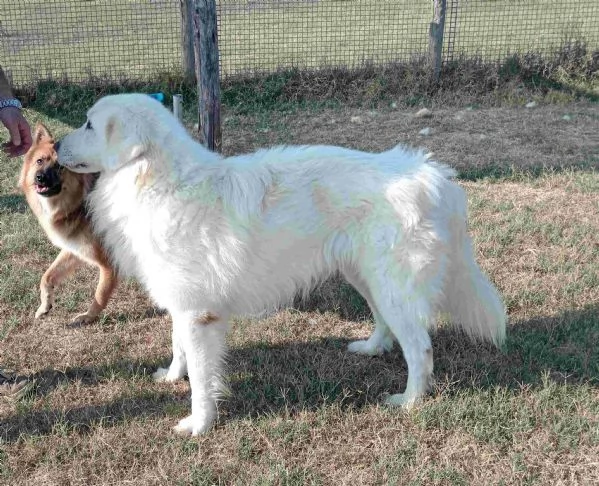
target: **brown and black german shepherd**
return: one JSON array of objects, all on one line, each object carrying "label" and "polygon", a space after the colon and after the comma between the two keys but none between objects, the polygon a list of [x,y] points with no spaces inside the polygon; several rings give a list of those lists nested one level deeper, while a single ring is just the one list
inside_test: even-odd
[{"label": "brown and black german shepherd", "polygon": [[28,204],[52,243],[62,250],[44,274],[40,282],[41,304],[35,314],[36,319],[44,316],[51,310],[54,300],[54,289],[63,279],[75,271],[84,262],[98,267],[100,273],[95,295],[86,313],[79,315],[74,319],[73,324],[86,324],[92,322],[106,306],[109,299],[117,284],[116,274],[109,262],[106,254],[97,238],[93,235],[84,205],[84,198],[93,185],[95,175],[73,173],[58,164],[53,136],[43,124],[38,123],[34,130],[33,145],[24,157],[24,162],[20,173],[19,186],[24,193]]}]

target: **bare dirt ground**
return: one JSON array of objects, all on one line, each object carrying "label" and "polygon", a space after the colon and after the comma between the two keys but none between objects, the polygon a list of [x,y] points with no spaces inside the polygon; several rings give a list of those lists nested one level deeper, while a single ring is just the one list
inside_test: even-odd
[{"label": "bare dirt ground", "polygon": [[[462,109],[432,108],[430,117],[417,117],[418,107],[410,111],[389,108],[384,110],[335,109],[300,115],[291,114],[275,114],[265,117],[224,118],[223,148],[226,153],[239,153],[261,146],[282,143],[309,144],[332,144],[372,151],[381,151],[400,143],[426,148],[434,153],[436,158],[459,169],[483,169],[491,164],[506,167],[568,167],[582,164],[599,166],[599,104],[582,102],[575,104],[501,108],[481,108],[466,106]],[[419,135],[420,131],[428,127],[432,129],[430,136]]]}]

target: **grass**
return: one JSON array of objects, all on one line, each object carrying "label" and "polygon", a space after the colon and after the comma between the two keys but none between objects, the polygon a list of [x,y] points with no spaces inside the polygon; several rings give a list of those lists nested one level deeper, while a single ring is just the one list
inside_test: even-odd
[{"label": "grass", "polygon": [[[56,253],[15,188],[20,161],[0,158],[0,364],[34,380],[34,388],[20,402],[0,402],[0,484],[75,484],[314,485],[343,484],[385,485],[592,484],[599,482],[599,350],[599,251],[596,235],[599,219],[598,104],[583,98],[551,103],[543,99],[531,110],[509,100],[487,103],[464,98],[445,105],[439,97],[428,104],[434,114],[425,120],[414,115],[421,105],[378,103],[309,102],[288,98],[255,110],[242,107],[250,95],[223,104],[223,148],[229,155],[276,143],[331,143],[378,152],[400,142],[424,147],[455,167],[469,198],[470,220],[477,259],[501,291],[509,310],[508,340],[502,350],[471,342],[442,324],[433,339],[436,381],[430,396],[409,413],[380,406],[383,395],[405,387],[407,371],[399,349],[376,359],[350,355],[344,351],[349,341],[367,336],[372,328],[363,300],[348,286],[335,278],[323,284],[307,301],[263,319],[236,319],[230,334],[227,373],[231,394],[220,404],[218,425],[206,435],[195,439],[177,437],[170,428],[189,411],[189,384],[152,383],[150,374],[170,358],[170,318],[155,311],[140,286],[134,281],[123,282],[100,322],[84,327],[69,327],[69,318],[82,311],[95,286],[96,273],[86,268],[59,289],[56,307],[48,320],[34,321],[39,278]],[[44,120],[59,137],[83,121],[85,109],[102,93],[130,89],[126,86],[88,88],[50,83],[40,84],[25,113],[30,121]],[[418,134],[425,125],[434,129],[428,138]]]}]

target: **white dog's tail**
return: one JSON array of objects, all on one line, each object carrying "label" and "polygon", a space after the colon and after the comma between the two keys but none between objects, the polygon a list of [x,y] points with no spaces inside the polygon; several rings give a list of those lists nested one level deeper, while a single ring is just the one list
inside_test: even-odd
[{"label": "white dog's tail", "polygon": [[[451,245],[444,291],[444,304],[441,310],[449,313],[453,324],[463,329],[470,337],[488,340],[499,346],[504,340],[505,336],[507,319],[504,305],[497,290],[480,268],[474,258],[471,239],[467,232],[466,221],[466,199],[463,195],[457,200],[463,200],[463,211],[452,212],[449,229],[451,233]],[[460,217],[460,212],[465,217]]]}]

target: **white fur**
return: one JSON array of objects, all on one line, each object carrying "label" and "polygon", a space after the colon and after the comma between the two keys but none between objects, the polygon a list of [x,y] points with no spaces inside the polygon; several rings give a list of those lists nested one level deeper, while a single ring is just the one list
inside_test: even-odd
[{"label": "white fur", "polygon": [[194,435],[206,431],[214,421],[227,322],[231,315],[257,312],[283,303],[338,270],[366,298],[375,318],[375,331],[368,340],[351,343],[348,350],[373,356],[391,349],[395,340],[399,341],[408,365],[409,376],[405,393],[390,396],[388,403],[410,406],[425,393],[433,370],[431,341],[428,333],[439,311],[446,311],[468,334],[498,343],[504,338],[506,317],[500,296],[474,261],[466,220],[466,198],[461,188],[449,179],[454,171],[429,159],[424,154],[399,147],[377,155],[331,146],[280,147],[225,159],[195,142],[165,107],[145,95],[118,95],[102,98],[88,113],[89,122],[63,139],[58,153],[62,164],[78,172],[103,172],[89,201],[94,225],[120,271],[140,279],[158,304],[170,312],[173,319],[173,361],[168,370],[158,370],[155,379],[176,380],[188,372],[192,393],[192,414],[180,422],[176,430]]}]

